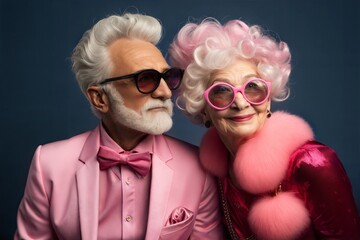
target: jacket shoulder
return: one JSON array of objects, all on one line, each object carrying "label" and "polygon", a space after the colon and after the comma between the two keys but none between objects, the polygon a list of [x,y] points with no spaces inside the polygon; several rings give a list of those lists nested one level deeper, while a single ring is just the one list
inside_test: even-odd
[{"label": "jacket shoulder", "polygon": [[172,161],[168,163],[174,167],[175,167],[191,169],[195,171],[203,171],[199,158],[199,147],[192,144],[176,138],[170,136],[164,135],[164,138],[169,150],[170,151],[172,156]]},{"label": "jacket shoulder", "polygon": [[187,155],[191,155],[196,158],[198,158],[199,154],[199,147],[187,142],[177,138],[171,136],[165,135],[163,135],[168,145],[170,150],[174,153],[179,153],[177,152]]},{"label": "jacket shoulder", "polygon": [[38,146],[35,153],[33,158],[33,162],[37,162],[41,168],[44,173],[48,173],[50,175],[54,174],[58,172],[69,172],[76,170],[78,165],[80,165],[79,156],[81,152],[88,137],[92,131],[88,131],[70,138],[53,142]]},{"label": "jacket shoulder", "polygon": [[291,171],[290,175],[292,175],[302,182],[315,181],[321,181],[319,180],[327,181],[330,173],[331,176],[346,177],[346,173],[341,161],[334,150],[328,146],[318,142],[314,141],[309,141],[302,146],[293,153],[291,157]]},{"label": "jacket shoulder", "polygon": [[84,144],[89,135],[90,135],[91,131],[88,131],[74,136],[67,139],[60,140],[42,145],[41,146],[41,150],[43,155],[48,153],[54,155],[58,154],[63,155],[67,153],[71,150],[71,152],[79,152],[81,151]]},{"label": "jacket shoulder", "polygon": [[331,148],[319,142],[315,141],[308,141],[299,148],[293,153],[291,157],[293,162],[298,167],[303,164],[315,167],[325,166],[333,163],[334,162],[338,162],[340,161],[335,151]]}]

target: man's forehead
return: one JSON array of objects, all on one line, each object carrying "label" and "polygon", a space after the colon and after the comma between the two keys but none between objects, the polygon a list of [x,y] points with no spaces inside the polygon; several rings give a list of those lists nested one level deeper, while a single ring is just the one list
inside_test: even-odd
[{"label": "man's forehead", "polygon": [[120,38],[112,43],[109,47],[109,51],[110,57],[112,61],[115,66],[121,66],[129,71],[134,71],[143,69],[148,68],[152,68],[162,70],[168,67],[168,65],[164,57],[161,52],[156,46],[149,42],[142,40],[136,39]]},{"label": "man's forehead", "polygon": [[119,56],[123,56],[130,55],[127,57],[131,57],[133,55],[145,54],[152,55],[162,55],[161,51],[154,45],[151,43],[143,40],[135,39],[123,38],[119,38],[112,43],[110,44],[109,49],[110,55]]}]

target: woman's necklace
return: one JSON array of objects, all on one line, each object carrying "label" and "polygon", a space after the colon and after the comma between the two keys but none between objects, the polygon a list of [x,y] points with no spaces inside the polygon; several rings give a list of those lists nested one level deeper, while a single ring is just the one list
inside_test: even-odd
[{"label": "woman's necklace", "polygon": [[225,197],[223,188],[220,177],[219,179],[218,177],[218,182],[220,193],[221,199],[221,203],[223,211],[226,224],[228,231],[232,240],[255,240],[255,236],[253,235],[249,236],[251,237],[243,238],[239,238],[234,229],[232,223],[229,210],[227,201]]}]

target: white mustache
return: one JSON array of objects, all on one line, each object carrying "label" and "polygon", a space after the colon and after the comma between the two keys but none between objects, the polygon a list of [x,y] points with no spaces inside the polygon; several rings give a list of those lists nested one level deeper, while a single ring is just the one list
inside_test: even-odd
[{"label": "white mustache", "polygon": [[171,100],[169,99],[168,99],[164,101],[158,100],[150,100],[144,104],[143,108],[141,108],[145,111],[155,108],[165,108],[169,113],[172,112],[173,108],[173,104]]}]

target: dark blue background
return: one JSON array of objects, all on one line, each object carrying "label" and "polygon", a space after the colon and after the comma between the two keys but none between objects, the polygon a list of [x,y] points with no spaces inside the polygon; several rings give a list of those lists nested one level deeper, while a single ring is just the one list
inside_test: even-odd
[{"label": "dark blue background", "polygon": [[[22,196],[29,166],[34,151],[37,145],[69,137],[95,127],[98,121],[90,111],[87,101],[82,95],[71,71],[70,57],[72,50],[84,32],[100,19],[111,14],[121,13],[127,10],[136,11],[154,16],[162,21],[165,31],[160,47],[164,53],[175,34],[189,19],[200,19],[210,16],[218,18],[222,22],[239,18],[250,24],[258,24],[277,33],[281,39],[288,43],[293,55],[293,69],[290,82],[291,96],[286,102],[273,105],[276,109],[282,109],[304,117],[312,126],[318,140],[335,149],[342,160],[351,181],[358,206],[360,202],[360,154],[359,129],[360,99],[359,94],[360,66],[359,62],[360,46],[360,8],[358,0],[226,0],[210,1],[196,0],[168,1],[144,0],[57,0],[20,1],[14,0],[0,0],[0,105],[1,109],[0,132],[0,153],[1,157],[0,180],[1,197],[0,202],[0,239],[11,239],[16,227],[16,211]],[[202,127],[192,125],[180,112],[176,110],[174,127],[169,134],[193,143],[198,144],[204,131]]]}]

